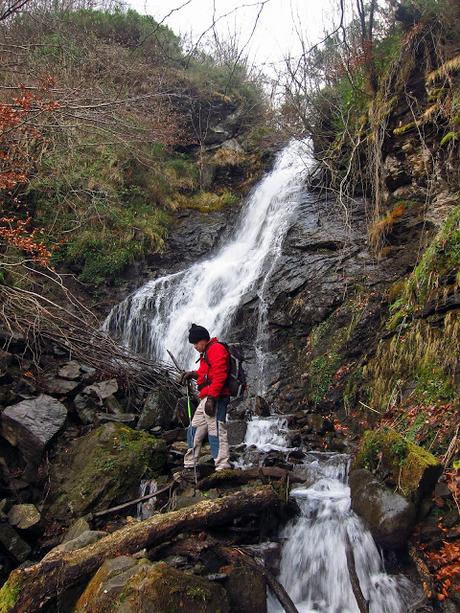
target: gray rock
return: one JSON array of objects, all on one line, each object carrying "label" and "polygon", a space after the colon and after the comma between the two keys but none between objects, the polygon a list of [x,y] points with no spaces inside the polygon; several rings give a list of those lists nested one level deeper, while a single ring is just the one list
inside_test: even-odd
[{"label": "gray rock", "polygon": [[227,421],[227,428],[228,444],[232,446],[240,445],[244,440],[247,428],[247,423],[244,421]]},{"label": "gray rock", "polygon": [[414,504],[399,494],[395,493],[378,480],[373,474],[363,468],[351,472],[349,480],[351,491],[351,501],[353,510],[366,521],[377,544],[386,549],[399,549],[404,547],[414,525],[416,513]]},{"label": "gray rock", "polygon": [[50,376],[45,379],[43,386],[46,391],[51,394],[60,395],[66,395],[74,391],[78,387],[79,383],[76,381],[71,381],[67,379],[62,379],[54,376]]},{"label": "gray rock", "polygon": [[34,504],[19,504],[11,507],[11,508],[8,514],[8,520],[11,525],[20,529],[25,530],[37,525],[40,521],[40,514]]},{"label": "gray rock", "polygon": [[175,425],[174,413],[171,409],[171,400],[165,396],[165,393],[160,390],[155,390],[147,395],[137,426],[137,429],[151,430],[152,428],[159,427],[167,430],[171,428]]},{"label": "gray rock", "polygon": [[76,537],[70,540],[67,540],[49,551],[43,559],[44,561],[54,554],[60,552],[67,552],[74,551],[92,544],[96,542],[108,534],[107,532],[101,531],[86,530]]},{"label": "gray rock", "polygon": [[84,388],[83,393],[90,395],[94,395],[102,401],[111,396],[118,391],[118,384],[116,379],[111,379],[105,381],[93,384]]},{"label": "gray rock", "polygon": [[95,421],[97,412],[100,408],[100,402],[97,400],[83,393],[79,393],[73,400],[78,416],[84,425],[89,425]]},{"label": "gray rock", "polygon": [[1,415],[1,432],[3,436],[10,444],[19,448],[27,462],[31,464],[36,464],[40,462],[43,450],[46,446],[62,427],[67,416],[67,409],[61,402],[49,396],[42,394],[36,398],[27,400],[6,408]]},{"label": "gray rock", "polygon": [[0,522],[0,544],[16,562],[21,563],[27,559],[31,551],[30,547],[7,522]]},{"label": "gray rock", "polygon": [[63,540],[62,538],[62,543],[73,540],[78,537],[85,532],[90,531],[90,526],[88,522],[83,518],[79,518],[73,523],[69,529],[65,534]]},{"label": "gray rock", "polygon": [[76,361],[70,361],[61,367],[58,371],[58,375],[62,378],[71,380],[75,380],[80,377],[81,371],[80,364]]}]

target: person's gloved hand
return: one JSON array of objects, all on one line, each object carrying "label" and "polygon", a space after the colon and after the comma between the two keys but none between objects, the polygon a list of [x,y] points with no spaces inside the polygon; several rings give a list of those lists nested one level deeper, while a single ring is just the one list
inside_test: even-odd
[{"label": "person's gloved hand", "polygon": [[195,379],[197,379],[198,375],[196,371],[185,371],[181,376],[180,381],[181,385],[183,385],[190,380]]},{"label": "person's gloved hand", "polygon": [[212,418],[215,414],[216,410],[216,400],[213,396],[208,396],[205,403],[204,408],[205,413]]}]

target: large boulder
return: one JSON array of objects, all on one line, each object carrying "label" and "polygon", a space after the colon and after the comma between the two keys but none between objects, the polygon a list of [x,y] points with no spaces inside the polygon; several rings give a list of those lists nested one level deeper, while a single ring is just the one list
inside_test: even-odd
[{"label": "large boulder", "polygon": [[178,423],[175,417],[175,412],[174,408],[176,403],[172,396],[162,390],[154,390],[147,395],[137,426],[138,429],[149,430],[156,427],[168,430]]},{"label": "large boulder", "polygon": [[1,434],[9,443],[19,449],[27,462],[31,465],[38,465],[41,459],[43,451],[46,446],[62,427],[67,416],[67,409],[61,402],[45,394],[42,394],[36,398],[26,400],[6,408],[1,415]]},{"label": "large boulder", "polygon": [[377,544],[386,549],[399,549],[404,547],[414,525],[416,514],[415,505],[403,496],[389,489],[371,473],[364,469],[351,471],[349,480],[351,491],[351,502],[353,510],[366,521]]},{"label": "large boulder", "polygon": [[122,556],[114,559],[106,560],[94,576],[79,599],[74,609],[75,613],[156,613],[187,612],[192,611],[198,613],[227,613],[229,609],[227,595],[222,587],[205,579],[175,569],[163,562],[153,564],[144,559],[138,560],[128,556]]},{"label": "large boulder", "polygon": [[382,476],[390,487],[397,488],[405,496],[416,503],[431,493],[442,471],[442,466],[432,454],[419,446],[408,441],[397,432],[389,428],[385,428],[380,430],[368,431],[364,433],[359,451],[354,462],[353,468],[361,468],[376,472]]},{"label": "large boulder", "polygon": [[80,517],[89,511],[102,510],[121,502],[136,497],[141,479],[153,477],[159,474],[166,462],[166,450],[164,442],[147,433],[134,430],[121,424],[108,423],[73,441],[69,448],[61,449],[54,460],[51,470],[51,486],[48,505],[45,514],[47,518],[64,522]]}]

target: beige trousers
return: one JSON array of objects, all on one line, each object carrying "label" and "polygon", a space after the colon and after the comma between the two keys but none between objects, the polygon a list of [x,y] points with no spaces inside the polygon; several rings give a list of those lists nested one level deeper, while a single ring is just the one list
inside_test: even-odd
[{"label": "beige trousers", "polygon": [[218,398],[215,416],[211,417],[207,415],[203,409],[207,398],[203,398],[200,402],[193,417],[191,424],[188,429],[187,439],[189,448],[184,457],[184,468],[193,468],[194,464],[198,460],[203,442],[207,435],[211,450],[211,454],[214,460],[216,471],[223,470],[231,467],[229,460],[229,448],[227,436],[226,415],[229,398]]}]

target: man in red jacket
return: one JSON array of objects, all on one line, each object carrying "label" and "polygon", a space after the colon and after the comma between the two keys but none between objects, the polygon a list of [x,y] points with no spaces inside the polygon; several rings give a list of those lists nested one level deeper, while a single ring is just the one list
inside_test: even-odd
[{"label": "man in red jacket", "polygon": [[188,431],[188,450],[185,455],[184,462],[184,468],[192,468],[199,456],[204,438],[208,436],[212,456],[215,462],[216,472],[231,467],[229,460],[229,448],[227,438],[226,415],[231,393],[225,385],[228,377],[229,355],[225,346],[220,343],[217,338],[210,338],[209,333],[204,327],[192,324],[189,333],[189,341],[200,354],[200,362],[198,370],[184,373],[182,380],[196,379],[199,392],[200,402],[197,408]]}]

